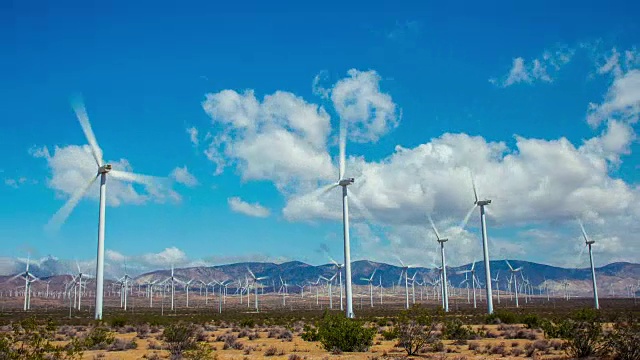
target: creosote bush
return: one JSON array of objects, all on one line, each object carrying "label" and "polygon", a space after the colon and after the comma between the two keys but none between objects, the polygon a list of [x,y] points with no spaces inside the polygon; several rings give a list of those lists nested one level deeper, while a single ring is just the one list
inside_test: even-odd
[{"label": "creosote bush", "polygon": [[318,335],[322,344],[325,349],[333,352],[337,349],[343,352],[354,352],[367,351],[373,344],[373,339],[376,333],[375,329],[365,327],[363,322],[356,320],[347,318],[342,314],[332,314],[325,312],[323,318],[320,323],[318,329]]},{"label": "creosote bush", "polygon": [[180,359],[185,351],[196,349],[197,345],[195,340],[196,334],[196,327],[192,324],[176,323],[178,324],[172,324],[166,327],[162,336],[163,339],[166,343],[172,359]]},{"label": "creosote bush", "polygon": [[55,337],[55,325],[52,320],[48,319],[44,325],[38,324],[36,317],[23,319],[20,323],[13,324],[12,332],[0,333],[0,359],[5,360],[18,360],[27,359],[32,360],[59,359],[63,360],[70,359],[81,359],[83,354],[82,349],[82,345],[78,339],[72,339],[66,346],[54,345],[49,341]]},{"label": "creosote bush", "polygon": [[439,339],[436,333],[437,326],[439,322],[430,315],[427,310],[418,306],[414,306],[399,315],[397,324],[395,328],[398,338],[398,342],[396,346],[404,348],[409,356],[417,354],[425,349],[428,344],[433,344]]}]

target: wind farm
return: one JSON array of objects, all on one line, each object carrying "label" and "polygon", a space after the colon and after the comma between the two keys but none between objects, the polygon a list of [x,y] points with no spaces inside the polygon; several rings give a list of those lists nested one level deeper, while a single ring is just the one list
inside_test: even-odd
[{"label": "wind farm", "polygon": [[224,4],[104,3],[38,7],[25,2],[2,11],[3,71],[0,152],[0,359],[289,359],[468,359],[503,358],[567,359],[578,358],[637,359],[640,336],[640,186],[637,130],[640,117],[640,41],[634,7],[583,3],[580,8],[555,6],[552,19],[546,7],[521,8],[417,3],[413,9],[373,2],[351,9],[349,4],[264,4]]}]

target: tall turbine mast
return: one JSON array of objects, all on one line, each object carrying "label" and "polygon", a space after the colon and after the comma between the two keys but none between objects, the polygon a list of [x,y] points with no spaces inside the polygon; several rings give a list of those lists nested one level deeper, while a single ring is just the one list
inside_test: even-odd
[{"label": "tall turbine mast", "polygon": [[104,277],[104,247],[105,225],[106,189],[107,174],[119,180],[129,182],[134,182],[146,185],[150,185],[156,181],[154,177],[123,171],[112,169],[112,164],[105,164],[103,160],[103,154],[98,144],[90,124],[86,110],[82,101],[78,98],[73,101],[72,105],[86,138],[97,167],[97,171],[96,175],[88,180],[85,186],[76,190],[65,204],[57,211],[46,226],[53,231],[63,224],[78,203],[85,195],[99,176],[100,178],[99,216],[98,219],[98,236],[96,270],[95,320],[102,320]]},{"label": "tall turbine mast", "polygon": [[445,312],[449,312],[449,304],[447,284],[446,262],[445,258],[444,243],[448,241],[448,238],[441,238],[433,220],[429,214],[428,216],[429,220],[432,228],[436,236],[437,240],[440,245],[441,255],[441,262],[442,280],[441,289],[443,296],[443,307]]},{"label": "tall turbine mast", "polygon": [[596,241],[589,239],[583,225],[579,218],[578,220],[585,242],[585,246],[588,246],[592,279],[593,290],[594,304],[595,309],[598,310],[599,308],[599,304],[596,281],[595,270],[593,259],[592,250],[592,245]]}]

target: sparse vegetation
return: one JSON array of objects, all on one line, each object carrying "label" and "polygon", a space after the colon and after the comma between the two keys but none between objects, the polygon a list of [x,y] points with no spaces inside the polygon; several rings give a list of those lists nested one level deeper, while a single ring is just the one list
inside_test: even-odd
[{"label": "sparse vegetation", "polygon": [[363,322],[347,318],[341,314],[333,314],[325,313],[324,317],[319,326],[318,333],[321,342],[325,349],[334,352],[336,349],[342,352],[351,352],[366,351],[373,343],[373,339],[376,333],[375,329],[365,327]]}]

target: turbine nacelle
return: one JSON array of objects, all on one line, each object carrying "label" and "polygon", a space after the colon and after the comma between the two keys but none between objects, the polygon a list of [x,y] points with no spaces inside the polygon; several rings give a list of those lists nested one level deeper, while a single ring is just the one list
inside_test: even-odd
[{"label": "turbine nacelle", "polygon": [[112,170],[112,165],[110,164],[104,164],[104,165],[99,167],[98,172],[98,173],[102,174],[105,173],[105,174]]},{"label": "turbine nacelle", "polygon": [[341,179],[338,183],[339,186],[347,186],[353,184],[355,179],[353,178],[344,178],[346,179]]},{"label": "turbine nacelle", "polygon": [[490,204],[492,200],[478,200],[480,201],[476,201],[476,205],[479,206],[485,206]]},{"label": "turbine nacelle", "polygon": [[591,245],[595,243],[595,240],[589,240],[585,241],[586,245]]},{"label": "turbine nacelle", "polygon": [[444,238],[442,239],[438,239],[436,240],[440,243],[443,243],[448,241],[448,238]]}]

